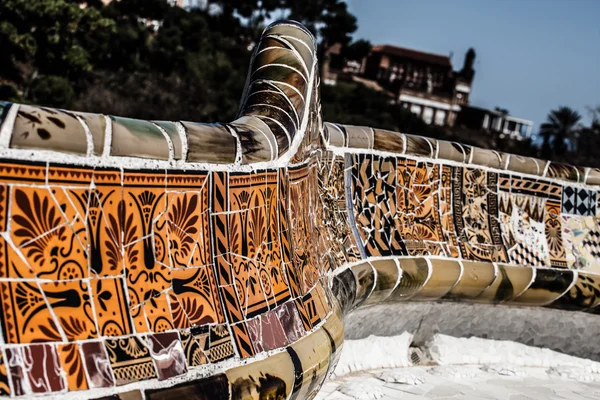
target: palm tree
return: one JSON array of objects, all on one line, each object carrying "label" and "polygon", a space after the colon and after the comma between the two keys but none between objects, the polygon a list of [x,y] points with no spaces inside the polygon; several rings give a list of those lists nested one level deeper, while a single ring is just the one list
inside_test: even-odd
[{"label": "palm tree", "polygon": [[553,110],[548,114],[546,122],[540,126],[540,134],[543,138],[542,153],[543,157],[549,158],[553,155],[565,155],[567,148],[567,142],[572,143],[576,138],[579,128],[579,123],[581,119],[581,115],[577,111],[565,106],[561,106],[557,109]]}]

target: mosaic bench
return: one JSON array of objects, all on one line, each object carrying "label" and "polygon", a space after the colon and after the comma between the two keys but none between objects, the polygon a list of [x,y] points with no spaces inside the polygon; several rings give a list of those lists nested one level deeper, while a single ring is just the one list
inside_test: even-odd
[{"label": "mosaic bench", "polygon": [[193,398],[198,399],[308,399],[315,395],[336,364],[343,346],[343,316],[358,306],[390,302],[433,300],[465,301],[598,312],[600,286],[599,171],[506,154],[407,134],[321,122],[315,39],[302,25],[284,20],[267,27],[253,55],[238,120],[223,124],[147,121],[0,102],[0,395],[13,397],[147,399]]}]

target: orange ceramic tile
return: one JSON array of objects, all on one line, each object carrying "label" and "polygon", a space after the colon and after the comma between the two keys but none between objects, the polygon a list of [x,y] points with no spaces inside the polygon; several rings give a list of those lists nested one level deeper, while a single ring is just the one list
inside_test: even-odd
[{"label": "orange ceramic tile", "polygon": [[[130,187],[124,186],[123,198],[125,205],[125,227],[123,231],[124,235],[125,257],[125,267],[127,271],[127,282],[129,299],[133,307],[170,287],[171,281],[170,268],[156,261],[152,235],[153,223],[165,210],[166,204],[166,198],[164,174],[143,176],[136,174],[125,174],[125,184],[130,183]],[[137,187],[146,183],[148,187]]]},{"label": "orange ceramic tile", "polygon": [[7,228],[8,217],[8,213],[10,201],[9,188],[5,185],[0,185],[0,232],[5,232]]},{"label": "orange ceramic tile", "polygon": [[44,184],[46,181],[46,175],[47,167],[45,162],[36,162],[28,164],[27,165],[7,162],[0,165],[0,182],[15,183],[27,183]]},{"label": "orange ceramic tile", "polygon": [[173,321],[173,325],[175,329],[181,329],[190,328],[192,325],[188,317],[178,299],[171,289],[168,292],[168,297],[170,309]]},{"label": "orange ceramic tile", "polygon": [[61,341],[62,337],[43,295],[34,281],[0,282],[0,296],[2,303],[3,316],[2,321],[3,336],[6,343],[11,343],[16,344],[21,343],[44,342]]},{"label": "orange ceramic tile", "polygon": [[97,337],[97,330],[95,318],[92,308],[90,298],[90,293],[87,282],[80,280],[73,280],[73,281],[45,283],[41,284],[42,290],[66,336],[68,341],[83,340]]},{"label": "orange ceramic tile", "polygon": [[0,278],[12,278],[31,279],[35,277],[34,271],[32,269],[25,260],[22,259],[18,252],[4,237],[0,236]]},{"label": "orange ceramic tile", "polygon": [[87,248],[88,239],[87,238],[86,226],[85,213],[81,214],[78,209],[78,208],[72,201],[66,190],[59,187],[52,187],[50,191],[56,203],[65,216],[68,223],[77,236],[79,241],[84,248]]},{"label": "orange ceramic tile", "polygon": [[73,274],[79,278],[88,276],[87,267],[88,263],[85,249],[76,237],[75,233],[64,217],[60,209],[47,189],[27,187],[14,187],[13,196],[11,235],[14,244],[18,246],[37,277],[48,279],[65,279],[65,275]]},{"label": "orange ceramic tile", "polygon": [[213,323],[220,323],[224,322],[214,274],[212,266],[206,266],[195,268],[188,268],[184,270],[172,270],[172,279],[173,294],[189,321],[193,325],[201,325]]},{"label": "orange ceramic tile", "polygon": [[90,282],[98,326],[100,336],[118,336],[132,333],[131,319],[122,278],[92,278]]},{"label": "orange ceramic tile", "polygon": [[130,312],[133,323],[133,326],[136,333],[143,333],[150,332],[148,321],[145,314],[143,304],[140,304],[130,309]]},{"label": "orange ceramic tile", "polygon": [[190,266],[199,266],[208,264],[210,261],[210,240],[208,222],[208,210],[207,197],[204,192],[201,196],[196,192],[186,192],[182,193],[168,193],[168,202],[167,215],[169,227],[168,231],[169,237],[169,251],[172,268],[184,268]]},{"label": "orange ceramic tile", "polygon": [[164,292],[147,300],[142,304],[149,328],[151,332],[162,332],[173,329],[173,323],[167,293]]},{"label": "orange ceramic tile", "polygon": [[85,216],[87,228],[87,249],[89,257],[90,274],[100,276],[118,276],[124,273],[123,266],[122,247],[120,241],[122,226],[124,222],[120,211],[123,207],[121,200],[122,191],[120,186],[111,186],[98,185],[94,190],[80,189],[70,189],[68,193],[77,209],[78,215]]},{"label": "orange ceramic tile", "polygon": [[61,365],[66,374],[67,386],[70,391],[88,389],[88,385],[86,373],[80,351],[79,345],[75,343],[68,344],[62,344],[58,345],[58,351]]}]

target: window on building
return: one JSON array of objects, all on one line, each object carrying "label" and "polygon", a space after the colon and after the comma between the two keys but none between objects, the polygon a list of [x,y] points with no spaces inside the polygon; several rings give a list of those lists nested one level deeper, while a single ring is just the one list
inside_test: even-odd
[{"label": "window on building", "polygon": [[435,125],[443,126],[445,123],[446,116],[446,112],[442,110],[437,110],[435,116]]},{"label": "window on building", "polygon": [[425,107],[423,111],[423,121],[428,124],[431,124],[433,121],[433,117],[434,111],[432,108],[426,107]]},{"label": "window on building", "polygon": [[416,114],[416,115],[420,115],[421,111],[421,106],[414,104],[412,104],[410,108],[410,112]]},{"label": "window on building", "polygon": [[482,128],[484,129],[488,129],[489,123],[489,116],[488,114],[484,114],[484,120],[483,118]]}]

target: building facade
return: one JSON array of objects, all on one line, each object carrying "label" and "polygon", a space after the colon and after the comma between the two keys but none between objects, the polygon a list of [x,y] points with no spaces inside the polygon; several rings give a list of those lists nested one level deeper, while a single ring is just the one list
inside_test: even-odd
[{"label": "building facade", "polygon": [[373,47],[367,59],[364,70],[364,77],[374,81],[392,93],[401,106],[420,116],[426,123],[444,126],[453,126],[462,106],[468,104],[473,79],[475,72],[473,68],[475,53],[472,48],[466,54],[463,67],[459,72],[454,70],[449,56],[430,53],[389,45],[380,45]]}]

